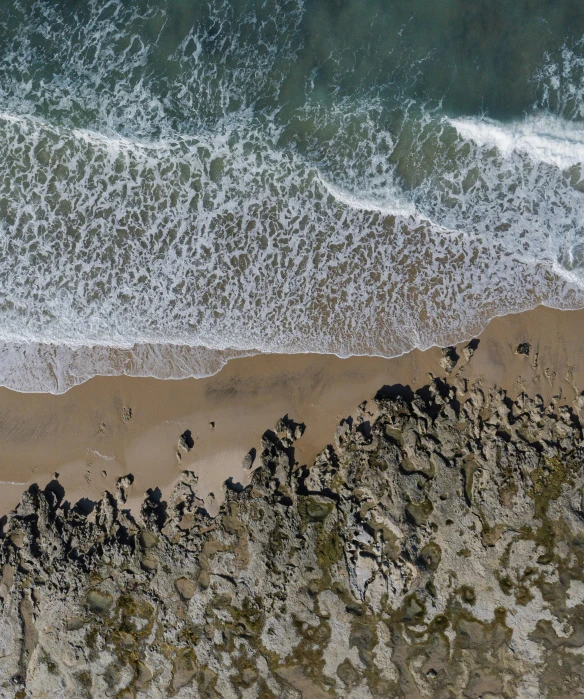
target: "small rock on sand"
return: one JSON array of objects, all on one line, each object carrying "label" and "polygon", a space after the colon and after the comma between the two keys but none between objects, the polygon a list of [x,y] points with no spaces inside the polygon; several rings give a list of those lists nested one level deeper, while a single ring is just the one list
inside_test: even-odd
[{"label": "small rock on sand", "polygon": [[519,344],[515,351],[515,354],[527,356],[529,356],[531,348],[530,344],[528,342],[524,342]]},{"label": "small rock on sand", "polygon": [[455,347],[447,347],[442,349],[442,357],[440,361],[441,366],[443,367],[447,374],[451,373],[459,360],[459,356],[456,351]]}]

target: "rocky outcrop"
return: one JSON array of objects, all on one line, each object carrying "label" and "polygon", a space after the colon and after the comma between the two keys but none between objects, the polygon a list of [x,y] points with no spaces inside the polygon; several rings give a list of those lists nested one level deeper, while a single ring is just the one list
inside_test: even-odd
[{"label": "rocky outcrop", "polygon": [[0,696],[5,697],[154,697],[327,699],[331,697],[459,698],[584,697],[584,483],[582,434],[577,414],[569,407],[524,397],[513,403],[503,391],[435,381],[416,394],[387,389],[339,426],[333,441],[308,469],[297,465],[293,446],[305,430],[287,417],[265,435],[249,487],[229,486],[219,515],[211,519],[198,498],[195,475],[186,471],[166,503],[157,491],[148,491],[138,518],[124,508],[130,477],[96,503],[67,504],[59,483],[29,490],[3,524],[0,546]]}]

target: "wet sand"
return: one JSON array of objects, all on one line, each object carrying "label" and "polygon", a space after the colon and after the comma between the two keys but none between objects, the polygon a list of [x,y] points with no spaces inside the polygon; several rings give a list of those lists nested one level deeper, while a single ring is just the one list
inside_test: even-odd
[{"label": "wet sand", "polygon": [[[232,360],[214,377],[173,381],[123,377],[97,377],[61,395],[21,394],[0,387],[0,515],[15,507],[23,490],[33,482],[43,486],[57,473],[70,501],[97,497],[106,489],[113,489],[116,479],[130,472],[134,477],[129,504],[139,503],[146,489],[159,487],[164,494],[183,469],[195,471],[199,479],[200,494],[211,511],[217,508],[225,479],[245,483],[250,474],[242,468],[242,460],[251,448],[260,449],[261,435],[285,415],[308,425],[304,436],[297,442],[296,457],[299,463],[309,463],[333,438],[336,425],[384,386],[408,386],[414,391],[428,382],[429,376],[446,376],[440,347],[423,352],[415,351],[395,359],[360,357],[342,359],[329,355],[265,355]],[[558,311],[541,307],[529,312],[494,319],[479,338],[478,348],[468,363],[464,356],[465,341],[456,347],[460,358],[451,376],[502,386],[514,397],[523,391],[531,395],[540,394],[547,400],[556,395],[569,406],[584,387],[584,364],[581,360],[584,340],[584,311]],[[178,449],[178,440],[185,430],[190,430],[195,444],[189,453]],[[530,343],[529,355],[515,353],[519,343]]]}]

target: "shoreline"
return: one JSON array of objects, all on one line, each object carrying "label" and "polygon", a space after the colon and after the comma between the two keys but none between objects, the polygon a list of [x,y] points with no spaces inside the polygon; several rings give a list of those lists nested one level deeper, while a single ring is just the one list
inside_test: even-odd
[{"label": "shoreline", "polygon": [[[117,478],[130,473],[135,477],[128,499],[130,506],[139,504],[148,488],[160,488],[164,496],[185,470],[193,470],[198,477],[198,490],[210,512],[216,511],[221,501],[224,480],[246,483],[250,473],[242,468],[243,459],[250,449],[260,450],[262,434],[286,415],[309,426],[296,446],[296,458],[300,464],[309,464],[330,441],[340,420],[354,414],[361,402],[371,400],[382,387],[408,386],[414,392],[429,382],[429,374],[446,377],[441,348],[434,347],[424,351],[416,350],[395,358],[367,357],[342,358],[323,354],[261,355],[232,359],[217,373],[209,377],[172,380],[134,377],[95,377],[61,394],[22,393],[0,387],[0,514],[5,514],[17,504],[23,490],[34,482],[44,487],[57,472],[72,503],[81,498],[97,499],[105,489],[113,491]],[[557,395],[570,406],[579,393],[576,386],[584,386],[584,370],[577,361],[584,336],[584,310],[568,311],[539,307],[531,311],[494,318],[479,336],[476,350],[468,362],[463,351],[467,341],[455,345],[459,360],[449,377],[502,386],[513,398],[523,391],[531,396],[539,394],[547,401]],[[178,440],[185,430],[191,430],[194,446],[188,453],[178,449]],[[530,355],[514,353],[521,342],[530,344]]]},{"label": "shoreline", "polygon": [[[538,304],[525,310],[493,315],[489,320],[476,323],[477,332],[463,331],[462,339],[452,340],[452,332],[443,344],[432,344],[424,348],[416,346],[393,355],[361,353],[339,354],[333,351],[304,350],[275,352],[255,348],[243,349],[230,346],[222,348],[215,348],[204,345],[192,345],[176,343],[138,342],[131,346],[125,347],[105,344],[71,345],[66,343],[40,342],[23,340],[19,342],[5,342],[10,345],[52,348],[57,355],[60,350],[75,352],[109,351],[114,355],[120,368],[119,373],[96,373],[72,383],[65,388],[53,390],[45,389],[16,388],[7,383],[0,383],[0,389],[28,395],[48,395],[59,396],[90,381],[97,379],[114,379],[125,378],[162,381],[177,381],[209,379],[222,372],[230,362],[257,357],[269,357],[320,356],[346,360],[352,359],[367,360],[397,360],[414,352],[423,353],[449,346],[461,346],[482,335],[493,322],[509,317],[521,317],[538,311],[545,312],[575,313],[584,312],[584,305],[580,308],[552,306],[544,304]],[[217,364],[219,368],[210,368],[203,373],[186,373],[182,375],[163,376],[152,373],[132,373],[128,368],[145,348],[160,348],[162,347],[178,353],[182,351],[195,353],[200,352],[209,354],[208,361]],[[71,369],[67,364],[71,357],[60,357],[55,362],[60,370],[60,362],[64,363],[66,374]],[[54,374],[58,373],[53,365],[51,369]],[[101,356],[96,363],[100,364]]]},{"label": "shoreline", "polygon": [[[59,480],[24,492],[17,508],[1,520],[0,579],[2,646],[0,673],[3,688],[19,689],[14,696],[196,697],[235,699],[264,697],[345,698],[414,697],[583,697],[582,665],[584,590],[582,424],[583,394],[570,407],[562,406],[559,392],[548,402],[523,395],[516,398],[457,373],[454,350],[448,347],[439,364],[450,376],[431,380],[417,394],[403,386],[387,387],[336,429],[329,445],[308,469],[296,462],[296,447],[310,428],[285,419],[265,434],[248,488],[229,488],[215,517],[201,506],[196,478],[185,470],[163,501],[160,492],[146,493],[136,516],[127,509],[131,478],[122,478],[100,499],[67,506],[69,494]],[[481,342],[461,348],[469,367]],[[523,342],[516,356],[529,358],[532,350]]]}]

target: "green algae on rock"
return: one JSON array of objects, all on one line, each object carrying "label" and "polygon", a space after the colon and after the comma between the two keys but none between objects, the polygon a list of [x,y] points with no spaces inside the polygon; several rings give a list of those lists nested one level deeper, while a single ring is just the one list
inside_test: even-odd
[{"label": "green algae on rock", "polygon": [[201,507],[195,474],[185,471],[166,503],[149,490],[137,518],[125,508],[124,488],[105,494],[91,513],[64,501],[60,487],[31,488],[5,522],[0,540],[0,697],[70,697],[264,699],[352,698],[441,699],[492,697],[574,697],[584,694],[584,503],[584,447],[578,413],[554,400],[549,406],[524,396],[512,402],[503,391],[436,380],[420,392],[363,403],[352,420],[344,420],[334,439],[309,468],[295,463],[294,443],[305,430],[286,416],[285,429],[267,430],[251,484],[239,492],[227,487],[220,512],[214,519]]}]

